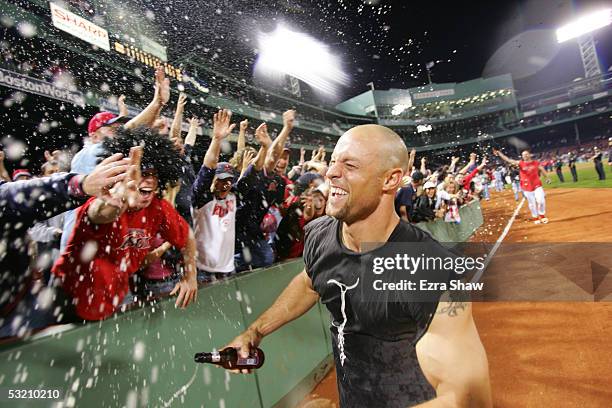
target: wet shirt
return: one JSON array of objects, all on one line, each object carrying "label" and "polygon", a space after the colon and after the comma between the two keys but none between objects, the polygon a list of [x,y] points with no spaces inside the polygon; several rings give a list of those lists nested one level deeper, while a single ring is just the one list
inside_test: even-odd
[{"label": "wet shirt", "polygon": [[189,234],[189,226],[168,201],[155,197],[149,207],[136,211],[126,211],[114,222],[106,224],[94,224],[90,222],[87,213],[89,206],[94,202],[95,198],[90,199],[86,204],[77,210],[75,226],[66,248],[53,267],[52,272],[63,279],[63,289],[76,300],[76,311],[79,316],[87,320],[100,320],[110,316],[121,303],[129,288],[128,277],[138,270],[147,254],[155,248],[154,240],[159,233],[162,240],[168,242],[178,249],[185,248]]},{"label": "wet shirt", "polygon": [[529,192],[533,191],[537,188],[543,186],[539,177],[539,168],[540,164],[537,160],[533,160],[528,162],[521,160],[519,163],[519,167],[521,188],[525,191]]},{"label": "wet shirt", "polygon": [[[409,302],[367,303],[360,289],[358,280],[364,256],[375,256],[379,249],[364,253],[353,253],[340,242],[341,222],[326,215],[306,225],[304,256],[305,267],[314,288],[331,315],[331,328],[341,407],[406,407],[434,398],[435,392],[422,373],[416,357],[415,344],[428,328],[437,307],[437,302]],[[401,221],[388,239],[388,243],[403,242],[430,243],[434,246],[439,246],[441,252],[449,253],[427,233],[406,222]]]}]

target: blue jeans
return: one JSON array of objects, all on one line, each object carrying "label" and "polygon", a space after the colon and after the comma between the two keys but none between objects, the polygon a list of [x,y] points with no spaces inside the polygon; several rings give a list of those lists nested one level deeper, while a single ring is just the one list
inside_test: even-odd
[{"label": "blue jeans", "polygon": [[266,240],[262,239],[257,241],[253,244],[244,248],[239,252],[235,254],[235,259],[236,269],[238,272],[250,269],[255,269],[270,266],[274,261],[274,253],[270,244]]},{"label": "blue jeans", "polygon": [[161,280],[157,282],[153,281],[145,281],[143,285],[144,292],[146,296],[151,296],[155,297],[164,296],[170,293],[174,288],[179,281],[178,277],[173,279]]},{"label": "blue jeans", "polygon": [[519,181],[513,181],[512,184],[512,188],[514,193],[515,201],[518,201],[519,197],[519,193],[521,192],[520,183]]},{"label": "blue jeans", "polygon": [[489,199],[490,198],[489,187],[488,183],[486,182],[484,183],[483,184],[483,196],[485,199]]},{"label": "blue jeans", "polygon": [[208,283],[217,281],[225,279],[235,274],[236,272],[235,270],[231,272],[225,273],[220,273],[210,272],[198,269],[197,277],[198,283]]}]

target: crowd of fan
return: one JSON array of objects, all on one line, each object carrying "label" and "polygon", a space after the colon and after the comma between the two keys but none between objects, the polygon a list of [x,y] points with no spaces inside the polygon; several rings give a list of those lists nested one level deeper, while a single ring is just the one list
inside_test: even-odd
[{"label": "crowd of fan", "polygon": [[268,266],[278,261],[301,256],[304,238],[304,225],[323,215],[329,190],[323,177],[327,170],[324,147],[314,150],[308,161],[302,148],[299,163],[289,168],[288,140],[293,128],[296,112],[290,109],[283,114],[283,127],[273,141],[264,122],[256,127],[254,146],[247,145],[248,119],[239,122],[237,150],[232,152],[228,137],[234,129],[229,111],[221,110],[213,116],[210,142],[202,163],[191,163],[191,151],[196,144],[199,119],[191,118],[188,132],[184,140],[180,130],[186,99],[181,93],[171,127],[159,115],[170,99],[169,81],[162,70],[156,70],[154,99],[138,116],[129,119],[120,97],[120,116],[101,111],[89,121],[87,138],[82,149],[71,158],[63,151],[45,152],[46,161],[36,176],[29,169],[15,169],[11,177],[4,166],[5,152],[0,153],[0,222],[3,226],[0,244],[0,270],[2,278],[0,337],[23,336],[52,324],[104,319],[129,305],[176,294],[176,306],[186,307],[196,299],[198,286],[247,270]]},{"label": "crowd of fan", "polygon": [[403,220],[411,222],[427,222],[442,218],[445,222],[461,223],[459,208],[463,205],[482,198],[490,199],[489,186],[491,179],[490,171],[487,167],[488,162],[486,157],[477,163],[477,153],[471,153],[467,164],[460,169],[456,168],[461,158],[453,156],[449,164],[440,166],[435,171],[427,167],[427,160],[424,156],[420,162],[420,168],[414,168],[414,162],[416,151],[412,150],[410,154],[410,175],[404,179],[405,186],[398,191],[395,201],[396,211]]}]

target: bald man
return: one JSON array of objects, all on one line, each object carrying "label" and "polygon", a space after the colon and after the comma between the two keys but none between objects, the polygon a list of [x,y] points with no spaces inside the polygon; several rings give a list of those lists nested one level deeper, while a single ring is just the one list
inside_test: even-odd
[{"label": "bald man", "polygon": [[[340,138],[334,150],[326,177],[331,189],[326,209],[327,216],[315,220],[307,226],[304,254],[305,270],[296,276],[271,307],[227,346],[238,348],[243,356],[247,356],[250,348],[258,346],[265,336],[305,313],[320,299],[331,314],[331,328],[341,407],[492,407],[486,355],[471,315],[471,304],[462,302],[428,302],[389,303],[380,308],[368,305],[359,287],[359,274],[362,257],[396,242],[415,242],[439,245],[431,236],[399,218],[394,209],[394,197],[402,182],[408,160],[408,152],[401,138],[390,129],[377,125],[363,125],[351,129]],[[364,243],[380,242],[380,247],[366,251]]]}]

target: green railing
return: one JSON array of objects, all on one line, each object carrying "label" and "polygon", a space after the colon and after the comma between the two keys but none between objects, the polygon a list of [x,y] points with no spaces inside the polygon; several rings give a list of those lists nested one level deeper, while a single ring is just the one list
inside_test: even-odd
[{"label": "green railing", "polygon": [[415,225],[428,232],[439,241],[444,242],[465,242],[483,223],[483,219],[479,201],[472,201],[472,202],[460,208],[461,223],[451,223],[440,220],[429,222],[423,222]]}]

